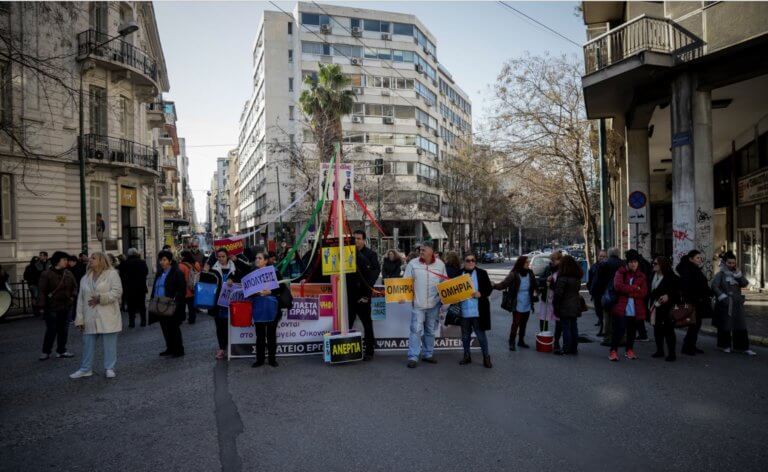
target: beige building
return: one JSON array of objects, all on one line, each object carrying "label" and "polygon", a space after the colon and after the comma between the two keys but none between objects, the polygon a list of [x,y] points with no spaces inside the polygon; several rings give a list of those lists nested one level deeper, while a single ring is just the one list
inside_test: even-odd
[{"label": "beige building", "polygon": [[230,232],[236,235],[239,231],[239,188],[240,184],[239,171],[239,158],[237,149],[233,149],[228,152],[229,167],[228,167],[229,177],[229,184],[226,190],[229,207],[228,217],[230,222]]},{"label": "beige building", "polygon": [[[151,260],[161,239],[162,223],[156,196],[160,171],[158,154],[153,147],[153,131],[164,123],[153,104],[170,88],[152,4],[147,2],[104,2],[80,3],[4,2],[0,7],[0,31],[4,44],[14,44],[17,60],[0,63],[2,120],[0,133],[0,265],[9,270],[13,281],[20,281],[24,266],[41,250],[63,250],[75,254],[84,250],[118,253],[135,246]],[[85,231],[81,231],[81,203],[78,134],[83,134]],[[107,225],[102,240],[97,239],[96,217],[100,212]]]}]

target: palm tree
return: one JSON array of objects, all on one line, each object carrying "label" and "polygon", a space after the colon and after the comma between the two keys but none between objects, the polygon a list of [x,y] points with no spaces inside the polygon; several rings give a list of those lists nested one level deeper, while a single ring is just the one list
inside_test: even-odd
[{"label": "palm tree", "polygon": [[334,143],[342,141],[343,135],[341,123],[341,118],[352,112],[355,99],[354,93],[348,88],[351,83],[351,79],[343,74],[341,68],[338,64],[320,64],[320,70],[316,77],[311,75],[305,78],[304,83],[309,86],[309,90],[302,91],[299,101],[303,113],[310,118],[310,126],[316,140],[318,153],[321,162],[328,162],[332,156]]}]

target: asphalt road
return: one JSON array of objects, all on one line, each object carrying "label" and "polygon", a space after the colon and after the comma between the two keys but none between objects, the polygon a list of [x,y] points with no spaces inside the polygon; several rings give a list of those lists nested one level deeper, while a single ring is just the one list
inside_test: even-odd
[{"label": "asphalt road", "polygon": [[[510,316],[498,309],[500,296],[496,292],[490,340],[494,369],[484,369],[479,363],[459,367],[460,352],[440,353],[438,364],[406,369],[404,354],[381,354],[371,363],[326,367],[319,356],[280,358],[280,367],[252,369],[249,361],[215,362],[214,324],[205,314],[196,325],[183,327],[187,356],[178,360],[157,357],[163,346],[159,326],[127,330],[119,337],[118,378],[109,382],[101,375],[72,382],[67,376],[77,368],[79,359],[37,361],[44,325],[38,318],[0,324],[0,471],[58,471],[374,470],[504,470],[561,471],[590,470],[765,470],[768,415],[768,349],[757,348],[757,358],[715,352],[712,337],[701,339],[706,354],[692,358],[683,356],[674,364],[651,358],[653,343],[640,343],[637,350],[641,360],[608,363],[606,349],[593,342],[580,345],[580,356],[562,358],[529,350],[510,352],[505,348]],[[579,321],[582,332],[594,333],[594,315],[589,313]],[[72,332],[70,350],[80,354],[80,335]],[[494,279],[508,271],[500,264],[492,266]],[[528,327],[531,345],[534,328]]]}]

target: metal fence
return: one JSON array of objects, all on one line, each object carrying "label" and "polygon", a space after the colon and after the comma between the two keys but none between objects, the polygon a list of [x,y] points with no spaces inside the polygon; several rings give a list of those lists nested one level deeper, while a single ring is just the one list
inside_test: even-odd
[{"label": "metal fence", "polygon": [[98,160],[119,163],[127,163],[136,165],[154,170],[157,170],[158,158],[158,154],[156,150],[148,146],[135,142],[119,138],[102,135],[92,134],[85,134],[83,146],[86,158],[92,160]]},{"label": "metal fence", "polygon": [[91,29],[78,33],[78,52],[80,57],[91,55],[108,60],[120,63],[142,72],[145,76],[150,77],[153,81],[158,81],[158,70],[156,61],[145,52],[129,43],[120,39],[116,39],[104,33]]}]

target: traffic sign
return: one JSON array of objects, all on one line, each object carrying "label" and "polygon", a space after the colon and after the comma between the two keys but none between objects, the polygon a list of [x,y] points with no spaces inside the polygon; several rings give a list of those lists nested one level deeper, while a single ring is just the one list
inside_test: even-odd
[{"label": "traffic sign", "polygon": [[640,191],[632,191],[628,197],[628,206],[629,204],[628,219],[628,223],[647,223],[647,198],[646,194]]}]

